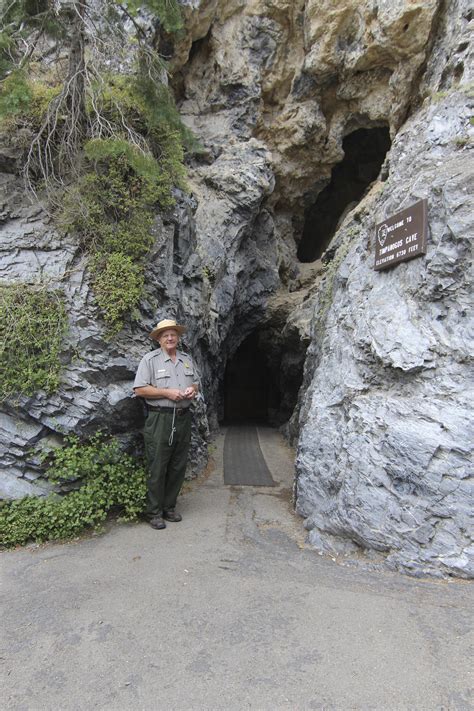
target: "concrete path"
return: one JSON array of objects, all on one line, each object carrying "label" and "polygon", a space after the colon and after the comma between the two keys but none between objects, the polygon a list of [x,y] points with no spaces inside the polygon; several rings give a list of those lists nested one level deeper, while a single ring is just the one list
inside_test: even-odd
[{"label": "concrete path", "polygon": [[214,467],[206,480],[192,484],[179,502],[184,521],[157,532],[145,524],[111,525],[106,533],[67,544],[32,547],[2,554],[4,609],[1,655],[4,671],[2,708],[21,710],[180,710],[433,709],[468,709],[472,707],[469,622],[472,586],[468,583],[421,581],[323,557],[305,547],[302,522],[291,509],[292,453],[275,431],[260,430],[261,446],[277,488],[225,488],[222,479],[223,434],[214,443]]}]

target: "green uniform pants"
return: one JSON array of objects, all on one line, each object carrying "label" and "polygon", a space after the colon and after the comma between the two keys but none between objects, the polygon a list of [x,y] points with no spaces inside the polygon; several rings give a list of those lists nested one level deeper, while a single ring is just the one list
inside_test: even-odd
[{"label": "green uniform pants", "polygon": [[174,424],[175,428],[172,444],[169,443],[172,428],[173,418],[173,412],[151,412],[147,415],[144,431],[145,452],[148,464],[147,495],[145,514],[149,517],[161,515],[163,511],[174,509],[178,495],[184,480],[191,435],[191,416],[188,409],[183,415],[176,415]]}]

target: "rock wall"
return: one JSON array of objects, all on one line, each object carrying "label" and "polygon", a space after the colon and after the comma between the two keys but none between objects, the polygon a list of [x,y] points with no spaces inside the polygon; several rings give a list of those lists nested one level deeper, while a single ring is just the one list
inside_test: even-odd
[{"label": "rock wall", "polygon": [[[357,236],[337,271],[325,329],[314,335],[305,378],[308,386],[301,412],[302,431],[298,450],[298,510],[305,516],[311,542],[323,549],[342,552],[357,546],[386,552],[389,565],[414,573],[450,574],[473,577],[472,517],[472,423],[469,372],[472,355],[472,323],[468,305],[473,279],[468,266],[472,247],[473,219],[469,204],[473,186],[472,161],[472,50],[467,37],[472,16],[466,5],[458,3],[438,18],[437,35],[418,90],[424,102],[396,135],[390,157],[390,175],[386,183],[376,187],[336,238],[347,245],[350,230]],[[430,234],[427,256],[383,273],[372,272],[368,251],[376,223],[422,196],[428,198]]]},{"label": "rock wall", "polygon": [[[346,222],[339,235],[342,245],[350,244],[335,276],[330,305],[323,323],[315,331],[307,366],[313,376],[303,399],[298,457],[298,509],[307,519],[305,524],[314,545],[333,552],[345,552],[359,546],[386,552],[389,564],[411,572],[444,572],[472,576],[472,419],[472,390],[468,387],[472,348],[469,330],[471,276],[466,268],[471,250],[474,219],[466,196],[472,191],[473,168],[468,141],[471,111],[462,92],[453,94],[421,109],[398,133],[392,148],[390,177],[360,204],[355,218]],[[427,255],[383,272],[373,271],[373,246],[374,224],[421,198],[428,199],[429,243]]]},{"label": "rock wall", "polygon": [[[71,328],[65,348],[63,385],[56,397],[36,396],[5,407],[0,444],[6,494],[18,495],[34,489],[42,468],[25,450],[59,438],[65,430],[83,433],[105,424],[135,448],[142,415],[130,394],[134,370],[147,345],[147,333],[161,317],[172,314],[189,325],[186,344],[196,356],[202,373],[207,405],[201,402],[191,459],[196,470],[204,464],[207,429],[218,426],[225,364],[245,338],[257,328],[270,370],[292,390],[282,402],[280,415],[293,406],[301,376],[303,380],[294,412],[284,429],[297,446],[297,506],[315,546],[333,552],[374,548],[383,553],[390,565],[413,573],[472,576],[472,554],[468,530],[470,493],[467,370],[469,364],[468,319],[469,197],[472,187],[469,159],[472,148],[472,12],[465,0],[401,0],[396,3],[348,0],[321,4],[315,0],[182,0],[186,29],[178,38],[161,37],[172,66],[171,82],[183,117],[204,148],[189,164],[189,195],[178,194],[174,213],[156,216],[155,237],[140,314],[113,343],[106,342],[82,259],[73,236],[57,236],[38,206],[25,207],[14,146],[5,146],[0,152],[4,198],[0,278],[34,280],[41,275],[62,286],[68,300]],[[344,156],[343,139],[358,130],[388,127],[393,144],[380,173],[357,205],[349,204],[338,218],[338,228],[321,262],[301,264],[296,257],[307,215]],[[427,255],[382,273],[372,270],[374,224],[423,196],[428,199],[430,232]]]}]

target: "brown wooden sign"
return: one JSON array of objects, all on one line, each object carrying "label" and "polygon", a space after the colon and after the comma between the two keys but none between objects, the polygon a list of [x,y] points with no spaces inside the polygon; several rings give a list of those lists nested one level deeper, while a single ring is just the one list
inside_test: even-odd
[{"label": "brown wooden sign", "polygon": [[375,244],[375,270],[381,270],[426,253],[427,217],[427,199],[422,199],[406,209],[399,212],[376,225]]}]

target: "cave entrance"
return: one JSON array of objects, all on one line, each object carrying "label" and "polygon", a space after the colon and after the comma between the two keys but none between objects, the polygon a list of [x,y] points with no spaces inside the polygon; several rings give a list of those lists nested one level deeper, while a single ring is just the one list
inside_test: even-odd
[{"label": "cave entrance", "polygon": [[253,332],[243,341],[234,354],[228,361],[224,378],[224,419],[225,423],[240,422],[258,422],[269,423],[271,412],[278,407],[280,398],[278,388],[271,371],[268,367],[266,354],[261,347],[258,332]]},{"label": "cave entrance", "polygon": [[299,392],[303,379],[304,364],[309,340],[302,340],[296,328],[282,332],[281,325],[269,324],[256,330],[246,337],[228,361],[223,382],[223,418],[226,423],[256,421],[278,427],[288,423],[296,406]]},{"label": "cave entrance", "polygon": [[391,144],[389,130],[386,126],[368,129],[361,128],[347,135],[343,140],[344,159],[333,168],[330,183],[321,191],[316,200],[305,212],[304,228],[298,248],[297,255],[300,262],[312,262],[321,257],[328,246],[337,229],[339,223],[347,209],[352,209],[360,200],[369,186],[377,177]]}]

